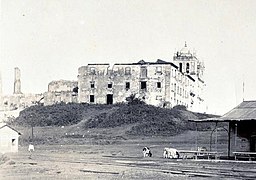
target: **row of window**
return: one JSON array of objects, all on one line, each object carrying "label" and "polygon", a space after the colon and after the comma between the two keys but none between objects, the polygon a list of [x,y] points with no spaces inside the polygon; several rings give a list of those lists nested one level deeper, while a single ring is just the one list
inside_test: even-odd
[{"label": "row of window", "polygon": [[176,83],[172,83],[171,85],[171,89],[176,93],[177,91],[177,94],[183,97],[187,98],[188,97],[188,93],[187,92],[184,88],[177,86],[176,87]]},{"label": "row of window", "polygon": [[[106,97],[106,104],[113,104],[113,94],[107,94]],[[95,103],[95,95],[90,95],[89,98],[89,102],[91,103]]]},{"label": "row of window", "polygon": [[[141,67],[141,76],[147,76],[147,67]],[[89,71],[90,75],[96,75],[96,68],[94,67],[90,67],[90,73]],[[131,75],[131,67],[125,67],[125,75]],[[156,73],[162,73],[162,68],[163,67],[160,66],[156,67]]]},{"label": "row of window", "polygon": [[[125,85],[125,89],[130,89],[130,82],[126,82]],[[95,88],[95,83],[94,82],[90,82],[90,86],[92,90],[93,89]],[[108,83],[107,88],[112,88],[113,87],[112,83]]]},{"label": "row of window", "polygon": [[[190,72],[190,64],[188,63],[186,63],[186,67],[185,72],[188,73]],[[179,63],[179,71],[182,72],[183,72],[183,63]]]},{"label": "row of window", "polygon": [[174,99],[171,97],[171,102],[172,100],[173,99],[174,103],[177,105],[183,105],[187,107],[188,109],[188,104],[177,99],[177,101],[175,97]]},{"label": "row of window", "polygon": [[[189,80],[181,73],[182,71],[182,63],[180,63],[179,66],[180,66],[179,68],[181,72],[177,71],[176,69],[172,69],[171,72],[171,76],[182,82],[184,82],[187,86],[189,82]],[[141,67],[140,73],[140,77],[142,78],[146,78],[147,76],[147,67],[143,66],[144,67]],[[125,67],[125,75],[131,75],[131,67]],[[96,68],[94,67],[90,67],[90,74],[92,75],[96,75]],[[157,66],[155,70],[155,72],[159,74],[160,73],[162,73],[162,68],[161,66]],[[190,71],[190,64],[188,62],[186,65],[186,72],[189,73]],[[194,68],[192,66],[191,70],[192,69]],[[193,66],[193,63],[192,65]]]},{"label": "row of window", "polygon": [[[187,107],[188,109],[188,104],[184,102],[177,100],[174,98],[174,103],[175,101],[176,105],[183,105]],[[113,95],[107,95],[107,104],[112,104],[113,102]],[[89,98],[89,102],[91,103],[95,103],[95,95],[90,95]],[[162,96],[156,96],[157,101],[158,100],[162,100]],[[172,101],[172,98],[171,99]]]},{"label": "row of window", "polygon": [[[172,77],[177,78],[175,79],[181,82],[186,84],[184,85],[189,85],[189,81],[182,73],[178,72],[177,71],[176,69],[172,69],[171,74]],[[147,78],[148,74],[147,76],[147,67],[141,67],[140,76],[142,78]],[[131,67],[125,67],[125,75],[131,75]],[[96,70],[95,67],[91,67],[90,69],[90,73],[91,75],[95,75],[96,74]],[[161,66],[157,66],[155,72],[159,74],[160,73],[162,73],[162,68]],[[188,69],[189,67],[189,63],[187,67]]]},{"label": "row of window", "polygon": [[[141,87],[140,85],[141,89],[147,89],[147,82],[145,81],[141,81]],[[125,88],[126,90],[130,89],[130,82],[125,82]],[[90,86],[92,90],[93,89],[95,88],[95,82],[90,82]],[[157,82],[156,85],[157,88],[162,88],[161,82]],[[112,83],[108,83],[107,88],[112,88],[113,87]]]},{"label": "row of window", "polygon": [[[176,95],[176,93],[181,96],[187,98],[188,96],[188,92],[183,88],[176,85],[176,83],[172,83],[171,85],[171,89],[175,92],[175,97]],[[140,84],[140,89],[142,90],[146,90],[147,88],[147,82],[145,81],[141,81]],[[128,90],[130,89],[130,82],[125,82],[125,89]],[[157,82],[156,84],[156,88],[158,89],[162,88],[162,84],[161,82]],[[113,88],[113,84],[112,83],[108,83],[106,87],[110,89]],[[95,87],[95,83],[93,82],[92,81],[90,85],[91,89],[94,89]]]}]

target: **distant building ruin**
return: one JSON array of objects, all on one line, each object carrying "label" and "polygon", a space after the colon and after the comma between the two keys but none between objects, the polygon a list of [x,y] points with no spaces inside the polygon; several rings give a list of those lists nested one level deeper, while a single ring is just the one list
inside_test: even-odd
[{"label": "distant building ruin", "polygon": [[195,55],[191,54],[186,45],[185,47],[175,54],[173,58],[173,62],[169,62],[161,60],[157,60],[156,62],[147,62],[142,60],[137,63],[130,63],[114,64],[111,68],[110,64],[88,64],[87,66],[83,66],[78,69],[78,103],[105,104],[109,104],[125,102],[127,97],[134,94],[142,100],[149,104],[161,107],[173,107],[177,105],[185,105],[190,111],[205,112],[205,107],[203,95],[205,84],[202,78],[203,78],[204,66],[202,62],[197,59]]},{"label": "distant building ruin", "polygon": [[68,103],[77,102],[78,84],[78,82],[76,81],[58,80],[60,81],[53,81],[48,84],[48,90],[45,94],[44,92],[44,105],[50,105],[63,102],[64,103]]},{"label": "distant building ruin", "polygon": [[17,67],[15,67],[14,72],[14,90],[13,94],[22,94],[21,89],[21,79],[20,81],[21,76],[20,69]]},{"label": "distant building ruin", "polygon": [[[5,120],[11,117],[16,117],[19,115],[19,111],[24,109],[33,105],[39,104],[40,102],[43,98],[43,94],[36,94],[28,93],[26,94],[21,92],[21,73],[19,68],[17,66],[14,70],[14,89],[13,94],[7,95],[3,95],[1,90],[0,99],[0,122]],[[1,78],[0,81],[0,90],[2,87]]]},{"label": "distant building ruin", "polygon": [[206,107],[203,96],[205,84],[203,80],[204,71],[205,67],[202,61],[198,60],[195,53],[191,53],[186,44],[181,50],[175,53],[171,62],[158,59],[156,62],[149,62],[142,60],[136,63],[117,63],[111,66],[107,63],[103,64],[90,64],[78,68],[78,72],[77,81],[73,81],[63,80],[53,81],[48,84],[48,91],[41,94],[23,94],[21,90],[21,74],[19,68],[15,68],[14,89],[13,95],[5,96],[1,96],[1,102],[0,107],[6,111],[29,107],[40,103],[46,105],[50,105],[58,103],[73,103],[108,104],[121,103],[126,102],[127,97],[134,95],[146,103],[156,106],[161,107],[171,108],[177,105],[181,105],[186,106],[188,110],[199,112],[206,112]]}]

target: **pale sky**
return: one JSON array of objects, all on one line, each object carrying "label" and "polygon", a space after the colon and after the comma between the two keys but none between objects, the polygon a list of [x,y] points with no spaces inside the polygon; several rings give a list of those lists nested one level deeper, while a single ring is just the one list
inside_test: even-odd
[{"label": "pale sky", "polygon": [[[13,94],[14,68],[19,66],[21,73],[22,93],[42,93],[47,91],[48,83],[53,80],[77,80],[78,68],[89,63],[126,63],[137,62],[142,59],[153,62],[159,59],[171,61],[174,53],[184,46],[185,40],[190,50],[196,50],[198,58],[204,61],[206,68],[204,79],[207,85],[205,91],[205,99],[208,105],[209,113],[224,114],[241,102],[243,98],[247,100],[256,100],[256,84],[254,79],[256,74],[256,1],[250,0],[132,0],[21,0],[1,0],[1,45],[0,68],[4,94]],[[245,89],[244,96],[242,90],[244,81]]]}]

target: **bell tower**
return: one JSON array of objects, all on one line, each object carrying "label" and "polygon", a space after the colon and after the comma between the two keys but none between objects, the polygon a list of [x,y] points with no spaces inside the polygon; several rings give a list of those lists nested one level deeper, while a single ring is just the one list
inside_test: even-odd
[{"label": "bell tower", "polygon": [[180,72],[181,72],[188,75],[200,77],[198,78],[202,79],[203,77],[204,66],[203,62],[199,61],[196,56],[196,54],[194,51],[193,54],[187,46],[187,44],[185,41],[185,44],[183,48],[179,51],[178,51],[174,54],[173,61],[178,67]]}]

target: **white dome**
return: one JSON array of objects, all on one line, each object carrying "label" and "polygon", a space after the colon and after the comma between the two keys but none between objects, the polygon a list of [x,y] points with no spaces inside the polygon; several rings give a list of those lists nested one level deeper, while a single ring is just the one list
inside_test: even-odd
[{"label": "white dome", "polygon": [[189,48],[188,49],[187,45],[185,41],[185,45],[180,51],[181,56],[182,54],[186,55],[191,54]]}]

